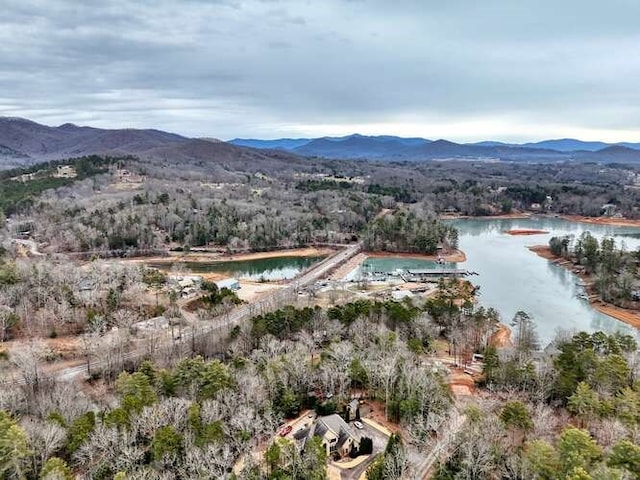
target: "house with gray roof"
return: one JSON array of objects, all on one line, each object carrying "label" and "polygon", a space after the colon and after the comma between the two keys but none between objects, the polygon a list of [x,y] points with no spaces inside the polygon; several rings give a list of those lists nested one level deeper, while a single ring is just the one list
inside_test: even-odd
[{"label": "house with gray roof", "polygon": [[327,416],[318,418],[314,425],[309,431],[309,438],[314,436],[319,437],[324,448],[329,456],[339,455],[341,457],[348,456],[353,448],[358,449],[360,441],[359,437],[354,433],[350,427],[339,414],[334,414]]}]

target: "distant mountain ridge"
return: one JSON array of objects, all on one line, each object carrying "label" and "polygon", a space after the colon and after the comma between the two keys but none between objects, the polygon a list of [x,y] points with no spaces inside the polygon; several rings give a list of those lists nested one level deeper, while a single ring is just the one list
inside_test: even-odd
[{"label": "distant mountain ridge", "polygon": [[[624,157],[625,161],[640,161],[640,143],[624,143],[612,144],[594,141],[590,142],[567,138],[517,144],[494,141],[486,141],[460,144],[441,139],[434,141],[423,138],[406,138],[394,136],[368,136],[354,134],[342,137],[325,137],[306,139],[278,139],[274,140],[234,139],[229,142],[240,145],[249,145],[255,148],[276,148],[307,156],[352,159],[407,160],[417,161],[421,160],[459,158],[478,158],[520,161],[560,161],[564,160],[605,161],[616,161],[615,156]],[[611,147],[622,147],[628,150],[607,150]]]},{"label": "distant mountain ridge", "polygon": [[181,164],[185,162],[214,162],[221,172],[234,170],[251,171],[258,171],[266,165],[279,165],[280,169],[292,165],[304,166],[307,162],[302,158],[289,152],[277,150],[267,151],[238,146],[212,138],[196,139],[154,129],[102,129],[66,123],[56,127],[46,126],[26,119],[11,117],[0,117],[0,169],[5,169],[30,165],[38,162],[85,156],[94,154],[118,156],[125,155],[134,155],[143,159],[175,164]]},{"label": "distant mountain ridge", "polygon": [[0,117],[0,146],[11,149],[22,157],[46,160],[97,153],[134,153],[164,145],[188,141],[188,139],[179,135],[156,130],[120,129],[112,130],[89,127],[82,127],[67,123],[58,127],[50,127],[25,119],[10,117]]},{"label": "distant mountain ridge", "polygon": [[389,161],[468,160],[531,162],[585,161],[600,162],[640,163],[640,143],[622,143],[588,142],[572,139],[559,139],[523,144],[511,144],[493,141],[461,144],[442,139],[432,140],[417,137],[407,138],[387,135],[371,136],[356,134],[340,137],[302,138],[287,138],[272,140],[240,139],[224,142],[212,137],[196,139],[154,129],[104,129],[67,123],[54,127],[43,125],[26,119],[11,117],[0,117],[0,168],[8,168],[40,162],[94,154],[107,155],[135,155],[141,158],[160,160],[164,162],[197,161],[225,162],[232,169],[233,165],[254,170],[260,167],[259,162],[273,161],[282,164],[308,165],[308,157]]},{"label": "distant mountain ridge", "polygon": [[[279,148],[289,150],[299,149],[320,140],[327,140],[333,142],[350,142],[353,138],[366,139],[375,142],[396,142],[406,146],[424,145],[433,141],[415,136],[410,138],[386,135],[382,136],[367,136],[359,134],[353,134],[348,136],[338,137],[327,137],[291,139],[287,138],[267,140],[251,139],[231,139],[229,143],[256,148]],[[587,151],[598,151],[610,146],[618,145],[640,151],[640,142],[636,143],[627,142],[609,143],[598,141],[584,141],[568,138],[554,139],[523,143],[509,143],[489,140],[471,143],[458,144],[483,147],[516,147],[551,150],[562,152]]]}]

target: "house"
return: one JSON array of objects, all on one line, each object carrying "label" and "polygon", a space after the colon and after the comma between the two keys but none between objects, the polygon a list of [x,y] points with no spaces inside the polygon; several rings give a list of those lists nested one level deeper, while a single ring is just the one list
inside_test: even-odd
[{"label": "house", "polygon": [[169,281],[181,289],[190,288],[198,288],[201,286],[203,279],[201,276],[195,275],[169,275],[168,278]]},{"label": "house", "polygon": [[345,415],[348,421],[360,420],[360,407],[358,399],[352,399],[345,407]]},{"label": "house", "polygon": [[609,203],[607,204],[602,205],[601,210],[603,215],[609,217],[613,216],[615,214],[617,206],[614,204]]},{"label": "house", "polygon": [[218,280],[220,281],[215,281],[216,286],[220,289],[226,288],[233,291],[240,290],[241,286],[238,280],[233,278],[227,278],[229,279]]},{"label": "house", "polygon": [[77,174],[75,167],[70,165],[59,165],[61,166],[57,166],[57,169],[53,176],[56,178],[74,178],[78,175]]},{"label": "house", "polygon": [[168,278],[175,288],[176,286],[178,292],[182,297],[186,297],[191,296],[196,294],[202,285],[203,279],[201,276],[194,275],[190,276],[186,275],[170,275]]},{"label": "house", "polygon": [[145,177],[141,175],[135,174],[125,169],[116,169],[115,174],[116,178],[119,182],[126,183],[142,183],[145,179]]},{"label": "house", "polygon": [[359,449],[360,439],[352,431],[348,424],[344,420],[341,416],[334,414],[327,416],[318,418],[314,426],[310,429],[309,434],[311,436],[319,437],[324,448],[326,449],[327,455],[344,457],[349,455],[353,448]]}]

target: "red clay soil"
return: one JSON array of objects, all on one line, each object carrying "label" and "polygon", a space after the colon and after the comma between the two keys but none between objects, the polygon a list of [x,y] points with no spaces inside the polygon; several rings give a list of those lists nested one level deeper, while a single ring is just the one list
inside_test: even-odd
[{"label": "red clay soil", "polygon": [[636,219],[617,218],[605,217],[587,217],[575,215],[563,215],[559,217],[571,221],[583,223],[600,225],[623,226],[640,227],[640,220]]},{"label": "red clay soil", "polygon": [[513,346],[513,343],[511,339],[511,330],[505,325],[499,324],[496,330],[489,339],[489,345],[493,346],[497,348],[508,348]]},{"label": "red clay soil", "polygon": [[615,318],[625,323],[638,329],[640,329],[640,312],[622,308],[601,302],[597,300],[591,302],[591,306],[602,313]]},{"label": "red clay soil", "polygon": [[449,378],[450,388],[455,397],[463,397],[472,395],[476,388],[476,383],[472,375],[465,373],[463,369],[455,368],[451,368]]},{"label": "red clay soil", "polygon": [[464,252],[460,250],[453,250],[444,252],[440,255],[431,255],[415,253],[407,253],[385,252],[377,251],[379,252],[365,252],[367,257],[376,258],[380,258],[397,257],[436,261],[440,257],[446,261],[460,263],[466,261],[466,256]]},{"label": "red clay soil", "polygon": [[521,212],[517,212],[515,213],[493,215],[479,216],[474,216],[455,214],[444,214],[440,215],[440,219],[484,219],[488,220],[493,219],[529,219],[532,215],[531,213]]},{"label": "red clay soil", "polygon": [[521,235],[532,235],[545,234],[549,233],[548,231],[531,229],[513,229],[503,232],[510,235],[518,236]]},{"label": "red clay soil", "polygon": [[401,430],[399,425],[392,422],[386,419],[385,412],[384,403],[379,401],[367,400],[365,405],[369,408],[369,412],[366,417],[385,427],[392,432],[397,433]]},{"label": "red clay soil", "polygon": [[546,245],[536,245],[528,247],[529,250],[535,253],[539,256],[548,260],[555,260],[559,257],[557,257],[551,253],[550,247]]}]

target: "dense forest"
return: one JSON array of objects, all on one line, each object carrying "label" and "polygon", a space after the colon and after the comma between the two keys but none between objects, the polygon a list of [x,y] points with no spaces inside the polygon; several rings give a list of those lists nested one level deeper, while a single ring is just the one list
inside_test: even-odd
[{"label": "dense forest", "polygon": [[618,246],[613,238],[604,238],[600,241],[588,232],[584,232],[580,237],[576,238],[571,236],[550,238],[549,247],[552,254],[558,257],[570,260],[587,278],[592,279],[594,289],[603,300],[621,306],[629,306],[640,299],[639,292],[639,281],[638,266],[640,259],[638,251],[628,251],[623,243]]},{"label": "dense forest", "polygon": [[[530,341],[520,342],[509,355],[504,356],[492,349],[487,350],[485,358],[485,388],[494,393],[501,393],[500,397],[490,396],[466,410],[469,428],[457,438],[456,452],[436,475],[437,479],[478,478],[566,479],[640,479],[640,452],[638,430],[640,423],[640,376],[637,344],[631,336],[609,335],[599,332],[590,335],[584,332],[572,335],[561,334],[543,355],[535,355]],[[530,319],[520,318],[518,328],[531,329]]]},{"label": "dense forest", "polygon": [[[361,242],[366,250],[428,253],[457,248],[457,231],[438,219],[441,214],[485,215],[517,211],[562,214],[637,216],[636,168],[616,165],[520,165],[473,162],[379,163],[309,160],[304,175],[289,171],[237,171],[229,165],[157,163],[129,158],[116,160],[96,157],[59,163],[76,166],[75,178],[52,178],[58,164],[41,165],[3,177],[7,219],[0,256],[0,381],[12,382],[0,391],[0,478],[41,479],[168,479],[177,478],[282,479],[325,479],[330,458],[317,440],[302,447],[281,433],[284,421],[336,414],[349,419],[348,403],[356,399],[393,429],[365,469],[369,480],[415,479],[433,450],[444,452],[435,466],[436,479],[637,479],[640,468],[640,357],[635,339],[627,335],[560,331],[550,346],[540,345],[533,318],[521,311],[508,320],[478,302],[478,289],[467,281],[441,280],[426,299],[397,301],[374,293],[338,301],[316,296],[317,291],[291,292],[258,309],[234,328],[206,329],[224,321],[242,302],[235,293],[205,280],[196,299],[181,298],[170,286],[169,276],[156,270],[95,257],[202,248],[232,252],[273,250],[317,244]],[[590,277],[601,298],[621,305],[635,301],[638,257],[610,239],[597,240],[588,233],[578,238],[552,238],[550,250]],[[473,373],[478,388],[463,398],[450,386],[453,369],[465,371],[479,354],[484,360],[482,371]],[[67,380],[50,373],[53,363],[71,361],[88,380]],[[512,344],[495,344],[500,320],[511,325]],[[354,458],[372,453],[373,441],[367,437],[348,454]],[[150,320],[166,323],[162,329],[148,330]],[[92,258],[75,262],[73,251]],[[64,356],[72,344],[80,356]]]},{"label": "dense forest", "polygon": [[[254,320],[250,326],[234,331],[225,361],[186,358],[165,366],[144,362],[133,373],[121,373],[111,387],[98,382],[86,391],[68,392],[71,385],[41,376],[29,378],[19,389],[0,393],[0,439],[12,439],[13,448],[0,452],[1,466],[8,477],[47,478],[71,478],[72,471],[94,478],[228,478],[236,461],[244,457],[244,468],[236,471],[234,478],[325,478],[325,453],[312,446],[300,452],[280,442],[278,447],[293,456],[284,461],[284,454],[269,459],[270,473],[252,461],[250,454],[270,439],[283,418],[289,418],[308,408],[327,414],[341,410],[353,389],[365,390],[370,401],[383,401],[386,417],[401,424],[408,433],[402,441],[406,448],[421,450],[430,444],[433,429],[445,428],[453,404],[441,370],[422,368],[420,358],[433,340],[433,331],[420,309],[410,304],[365,302],[329,309],[284,309]],[[402,475],[411,469],[408,459],[402,458]],[[11,360],[25,370],[34,366],[18,362],[18,353]],[[323,402],[321,394],[309,392],[331,392],[331,400]]]},{"label": "dense forest", "polygon": [[[119,158],[117,166],[142,175],[140,183],[122,183],[113,174],[103,171],[112,160],[93,157],[75,161],[78,178],[37,177],[27,181],[2,180],[8,211],[12,216],[11,231],[30,230],[36,238],[49,244],[49,251],[141,253],[161,249],[209,246],[233,251],[277,249],[308,245],[315,242],[344,243],[363,237],[372,248],[393,251],[432,251],[439,244],[456,245],[455,235],[433,221],[438,214],[489,215],[517,211],[595,216],[615,214],[638,218],[637,172],[633,167],[587,164],[565,165],[491,164],[468,162],[429,162],[422,164],[379,164],[367,162],[310,161],[305,178],[289,172],[270,172],[266,163],[264,173],[220,172],[220,165],[185,165],[182,171],[168,165]],[[382,210],[405,208],[408,216],[376,217]],[[54,167],[47,164],[30,170],[43,173]],[[402,232],[391,233],[396,227]]]},{"label": "dense forest", "polygon": [[377,218],[367,226],[364,236],[365,249],[372,251],[403,252],[434,254],[439,248],[456,249],[458,245],[457,231],[454,227],[441,223],[435,218],[428,219],[416,214],[414,209],[407,211],[400,211]]}]

